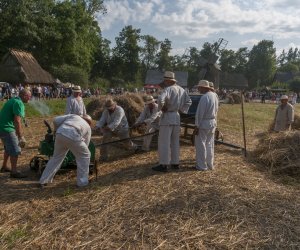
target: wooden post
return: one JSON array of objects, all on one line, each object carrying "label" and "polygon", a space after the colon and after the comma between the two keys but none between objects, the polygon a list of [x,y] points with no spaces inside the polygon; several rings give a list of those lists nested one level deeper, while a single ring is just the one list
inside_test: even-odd
[{"label": "wooden post", "polygon": [[241,91],[241,101],[242,117],[243,133],[244,149],[244,156],[247,157],[247,153],[246,140],[245,123],[244,110],[244,98],[243,91]]}]

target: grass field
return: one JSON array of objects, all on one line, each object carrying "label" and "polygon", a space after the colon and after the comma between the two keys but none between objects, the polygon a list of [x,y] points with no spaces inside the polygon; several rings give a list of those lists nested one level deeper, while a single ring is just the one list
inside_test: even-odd
[{"label": "grass field", "polygon": [[[257,134],[266,130],[273,118],[276,105],[247,103],[245,107],[245,114],[247,137],[247,145],[250,157],[245,159],[241,151],[223,146],[216,146],[215,154],[216,170],[208,172],[196,172],[193,168],[195,161],[195,148],[185,139],[181,144],[181,169],[163,174],[153,172],[150,167],[157,163],[157,150],[136,155],[113,147],[115,153],[110,162],[99,165],[99,175],[97,180],[91,175],[91,185],[84,189],[76,189],[75,184],[76,172],[72,171],[56,176],[53,184],[42,190],[34,185],[39,178],[28,170],[28,162],[37,152],[38,143],[44,136],[46,129],[42,124],[43,117],[37,117],[27,109],[29,127],[24,130],[29,144],[21,156],[20,167],[29,174],[29,178],[22,180],[10,180],[7,174],[0,173],[1,194],[0,199],[0,249],[246,249],[298,249],[300,245],[300,179],[288,176],[275,176],[264,170],[264,166],[256,165],[251,158],[251,152],[257,145]],[[240,105],[222,105],[218,116],[219,128],[224,135],[225,141],[243,146],[241,115]],[[64,101],[47,102],[55,110],[47,120],[64,109]],[[99,137],[94,137],[93,141],[99,141]],[[1,156],[3,152],[1,144],[0,151]]]}]

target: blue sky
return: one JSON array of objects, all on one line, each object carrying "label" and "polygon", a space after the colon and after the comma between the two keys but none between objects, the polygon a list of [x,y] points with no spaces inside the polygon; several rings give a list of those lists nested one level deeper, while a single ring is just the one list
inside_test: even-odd
[{"label": "blue sky", "polygon": [[103,0],[107,10],[107,14],[103,15],[99,15],[98,20],[103,36],[111,41],[113,47],[115,39],[124,26],[131,25],[135,28],[141,28],[141,35],[151,35],[162,41],[166,38],[172,41],[172,45],[173,49],[172,54],[183,54],[186,48],[193,47],[201,49],[204,42],[216,42],[219,38],[223,38],[228,41],[227,49],[231,49],[235,50],[242,47],[247,47],[250,49],[262,39],[273,40],[278,54],[284,49],[292,47],[296,47],[300,48],[300,0],[207,0],[109,0]]}]

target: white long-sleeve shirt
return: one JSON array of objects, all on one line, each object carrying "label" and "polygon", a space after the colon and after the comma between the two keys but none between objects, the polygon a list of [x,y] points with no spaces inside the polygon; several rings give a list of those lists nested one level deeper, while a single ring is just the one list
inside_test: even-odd
[{"label": "white long-sleeve shirt", "polygon": [[161,94],[158,98],[158,110],[160,111],[164,106],[167,107],[167,111],[162,113],[160,120],[160,125],[180,125],[180,116],[178,112],[179,111],[182,113],[187,113],[190,106],[191,106],[192,102],[189,96],[185,90],[181,87],[175,84],[164,89]]},{"label": "white long-sleeve shirt", "polygon": [[152,110],[151,111],[148,105],[147,106],[146,104],[144,109],[138,118],[136,122],[136,124],[145,122],[149,127],[150,123],[152,126],[157,127],[158,127],[159,118],[161,114],[161,111],[158,111],[158,106],[155,102]]},{"label": "white long-sleeve shirt", "polygon": [[290,125],[293,123],[294,119],[294,107],[289,103],[285,104],[287,105],[279,105],[276,110],[275,117],[275,125],[274,130],[277,131],[283,131],[288,130]]},{"label": "white long-sleeve shirt", "polygon": [[115,112],[109,113],[110,112],[106,109],[105,109],[99,121],[97,122],[96,127],[101,128],[103,128],[105,125],[110,128],[111,131],[116,131],[125,130],[129,128],[128,122],[123,108],[117,105],[114,111]]},{"label": "white long-sleeve shirt", "polygon": [[89,145],[91,137],[91,128],[90,126],[84,119],[77,115],[73,114],[69,114],[69,115],[58,116],[54,118],[53,125],[54,123],[54,129],[56,130],[56,134],[61,134],[66,137],[74,141],[84,141],[86,145]]},{"label": "white long-sleeve shirt", "polygon": [[76,114],[81,116],[86,115],[86,110],[85,105],[82,98],[80,96],[78,97],[74,97],[72,94],[71,96],[67,98],[67,102],[65,114]]},{"label": "white long-sleeve shirt", "polygon": [[200,129],[209,129],[216,128],[217,124],[216,117],[217,119],[218,105],[218,99],[215,93],[211,92],[208,92],[202,96],[198,104],[195,117],[195,125]]}]

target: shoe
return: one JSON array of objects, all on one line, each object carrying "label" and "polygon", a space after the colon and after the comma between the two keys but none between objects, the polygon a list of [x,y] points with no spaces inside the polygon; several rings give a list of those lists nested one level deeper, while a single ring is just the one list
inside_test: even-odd
[{"label": "shoe", "polygon": [[7,172],[11,172],[11,169],[4,167],[2,167],[0,171],[2,173]]},{"label": "shoe", "polygon": [[141,153],[146,151],[144,150],[140,147],[138,147],[140,146],[136,147],[134,153],[136,154],[137,153]]},{"label": "shoe", "polygon": [[195,166],[196,170],[201,171],[207,171],[209,169],[205,168],[200,168],[196,166],[196,168]]},{"label": "shoe", "polygon": [[172,164],[171,167],[172,169],[177,170],[180,168],[179,164]]},{"label": "shoe", "polygon": [[153,167],[152,166],[152,170],[162,172],[167,172],[167,166],[165,165],[160,164],[160,165]]},{"label": "shoe", "polygon": [[18,179],[25,178],[28,176],[22,173],[17,171],[18,172],[10,172],[10,178],[17,178]]},{"label": "shoe", "polygon": [[41,184],[42,183],[37,183],[36,186],[41,189],[44,189],[47,185],[47,183]]}]

